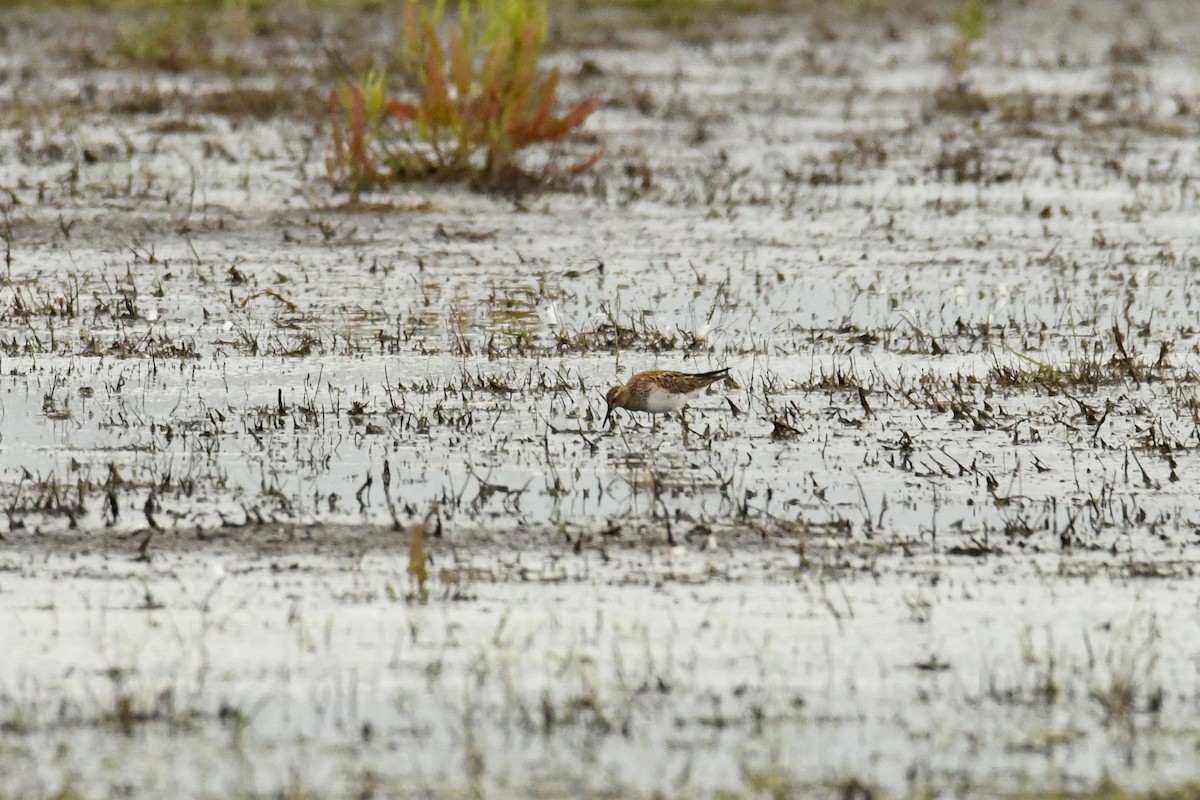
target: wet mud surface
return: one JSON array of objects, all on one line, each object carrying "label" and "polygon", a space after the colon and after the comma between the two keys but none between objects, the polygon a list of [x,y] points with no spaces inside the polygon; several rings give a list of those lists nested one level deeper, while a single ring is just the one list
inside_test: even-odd
[{"label": "wet mud surface", "polygon": [[[237,69],[156,70],[103,57],[112,25],[1,16],[11,46],[0,60],[0,209],[5,258],[0,293],[0,592],[9,656],[0,668],[0,796],[48,796],[66,786],[84,796],[400,796],[635,796],[855,796],[847,791],[968,796],[1091,788],[1107,775],[1136,790],[1180,783],[1196,773],[1198,456],[1196,240],[1200,31],[1188,2],[998,6],[960,87],[944,61],[954,29],[922,15],[740,18],[718,37],[619,27],[568,36],[553,53],[568,97],[605,96],[588,129],[609,151],[594,170],[552,191],[508,197],[443,186],[405,186],[350,206],[323,182],[326,136],[308,98],[324,92],[311,41],[281,33],[246,43]],[[643,369],[711,370],[732,370],[687,412],[691,432],[622,413],[613,431],[601,428],[606,387]],[[429,556],[427,581],[412,571],[416,538]]]}]

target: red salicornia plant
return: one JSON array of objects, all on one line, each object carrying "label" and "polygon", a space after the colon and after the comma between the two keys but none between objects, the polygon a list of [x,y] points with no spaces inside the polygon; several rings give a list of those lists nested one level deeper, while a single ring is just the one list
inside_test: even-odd
[{"label": "red salicornia plant", "polygon": [[439,31],[444,17],[444,1],[430,7],[411,0],[405,7],[400,67],[407,84],[415,88],[410,96],[387,96],[383,72],[373,69],[357,82],[342,81],[328,100],[333,123],[332,152],[327,164],[332,183],[353,193],[401,180],[431,179],[446,180],[468,179],[485,188],[512,188],[540,178],[587,170],[603,155],[602,146],[582,160],[560,167],[548,162],[538,171],[527,170],[518,159],[518,152],[535,145],[560,141],[583,125],[600,104],[600,98],[590,98],[559,114],[555,113],[559,74],[556,68],[544,74],[538,67],[547,29],[545,0],[462,0],[456,24],[448,25],[444,38]]}]

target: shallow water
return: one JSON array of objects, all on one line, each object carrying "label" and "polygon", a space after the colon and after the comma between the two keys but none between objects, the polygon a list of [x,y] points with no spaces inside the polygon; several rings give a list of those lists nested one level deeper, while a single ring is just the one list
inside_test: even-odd
[{"label": "shallow water", "polygon": [[1074,578],[1060,559],[945,560],[873,559],[847,571],[798,570],[785,554],[770,551],[630,552],[607,558],[526,552],[442,561],[446,574],[478,576],[436,586],[460,598],[410,606],[406,559],[388,555],[254,559],[220,550],[158,557],[150,566],[102,556],[5,557],[2,603],[17,632],[2,670],[10,787],[45,792],[68,774],[79,787],[136,786],[149,794],[273,790],[284,776],[323,796],[341,796],[372,780],[389,791],[480,786],[488,795],[567,794],[737,787],[758,773],[808,792],[834,791],[824,781],[853,778],[889,790],[1089,785],[1105,774],[1136,786],[1186,779],[1194,768],[1195,672],[1196,603],[1189,579],[1131,580],[1102,571]]},{"label": "shallow water", "polygon": [[[13,617],[0,670],[0,734],[2,793],[39,796],[69,783],[89,795],[272,793],[287,787],[341,795],[376,780],[382,790],[511,795],[735,789],[837,792],[846,783],[981,796],[1027,788],[1086,788],[1108,773],[1135,787],[1172,784],[1195,773],[1195,602],[1187,590],[1197,557],[1195,241],[1199,32],[1187,2],[1139,10],[1101,2],[1070,16],[1055,8],[997,8],[969,81],[991,110],[966,116],[939,108],[948,28],[907,19],[835,21],[837,37],[824,39],[809,18],[745,19],[716,42],[628,30],[553,53],[571,95],[609,98],[590,123],[609,154],[570,191],[506,198],[422,185],[367,198],[384,206],[350,211],[323,181],[324,138],[295,117],[233,118],[189,110],[186,99],[232,85],[219,71],[165,77],[126,67],[81,69],[36,26],[12,55],[0,97],[46,99],[54,113],[13,114],[0,136],[0,195],[11,258],[0,287],[0,603]],[[604,389],[643,368],[703,370],[722,366],[733,374],[689,409],[690,433],[623,414],[613,432],[601,430]],[[434,599],[409,603],[408,527],[429,515]],[[168,92],[162,111],[128,114],[112,109],[147,86]]]}]

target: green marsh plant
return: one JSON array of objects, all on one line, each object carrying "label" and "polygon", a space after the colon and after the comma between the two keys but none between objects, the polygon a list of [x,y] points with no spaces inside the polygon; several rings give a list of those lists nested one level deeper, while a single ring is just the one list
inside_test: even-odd
[{"label": "green marsh plant", "polygon": [[987,22],[983,0],[961,0],[951,17],[955,33],[945,57],[948,69],[947,85],[937,93],[936,102],[938,108],[946,112],[971,115],[988,111],[990,104],[982,94],[971,89],[967,74],[968,68],[978,57],[978,44],[985,36]]},{"label": "green marsh plant", "polygon": [[956,35],[950,46],[948,57],[948,63],[953,84],[959,85],[963,83],[967,69],[977,57],[975,46],[983,38],[986,31],[986,21],[983,0],[963,0],[953,13],[952,20]]},{"label": "green marsh plant", "polygon": [[416,88],[406,96],[388,95],[384,71],[373,68],[355,82],[343,80],[327,100],[332,121],[332,151],[326,164],[332,183],[356,199],[360,191],[409,180],[467,180],[486,189],[512,189],[544,178],[580,172],[591,167],[603,153],[602,146],[585,159],[562,167],[549,162],[538,171],[528,171],[517,155],[530,146],[558,142],[581,127],[601,103],[595,96],[557,114],[558,69],[543,73],[538,66],[547,33],[546,0],[461,0],[457,20],[446,24],[444,0],[428,4],[409,0],[404,11],[399,68],[406,84]]}]

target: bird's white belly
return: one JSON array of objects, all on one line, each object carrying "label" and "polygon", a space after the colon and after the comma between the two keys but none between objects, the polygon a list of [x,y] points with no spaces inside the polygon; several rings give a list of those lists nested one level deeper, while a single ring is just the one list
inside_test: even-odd
[{"label": "bird's white belly", "polygon": [[647,393],[644,410],[649,413],[671,413],[679,411],[685,406],[688,401],[698,396],[699,392],[687,394],[678,394],[669,392],[655,386]]}]

